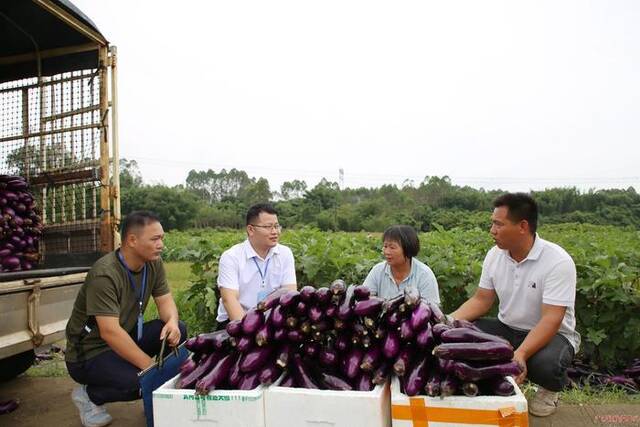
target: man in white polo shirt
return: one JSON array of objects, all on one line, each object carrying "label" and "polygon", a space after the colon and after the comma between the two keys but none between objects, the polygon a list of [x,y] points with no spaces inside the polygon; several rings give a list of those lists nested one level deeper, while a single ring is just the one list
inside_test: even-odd
[{"label": "man in white polo shirt", "polygon": [[292,251],[287,247],[278,243],[281,231],[275,209],[270,204],[256,204],[249,209],[246,216],[246,225],[247,239],[243,242],[235,245],[223,253],[220,259],[217,283],[221,294],[221,303],[218,307],[217,321],[219,330],[230,320],[242,319],[247,310],[255,306],[261,300],[272,291],[281,287],[285,287],[296,290],[295,266]]},{"label": "man in white polo shirt", "polygon": [[[529,404],[529,413],[538,416],[549,416],[556,410],[559,392],[568,384],[567,370],[580,346],[580,336],[575,330],[575,318],[574,307],[576,288],[576,269],[573,261],[566,251],[556,244],[541,239],[536,233],[538,214],[537,204],[529,195],[522,193],[501,195],[494,202],[491,232],[496,244],[488,253],[484,261],[479,286],[475,294],[451,315],[455,319],[477,320],[476,325],[484,331],[504,337],[511,342],[515,350],[514,358],[525,370],[516,380],[519,384],[527,377],[539,386],[536,394]],[[497,295],[499,302],[498,319],[478,318],[490,311]]]}]

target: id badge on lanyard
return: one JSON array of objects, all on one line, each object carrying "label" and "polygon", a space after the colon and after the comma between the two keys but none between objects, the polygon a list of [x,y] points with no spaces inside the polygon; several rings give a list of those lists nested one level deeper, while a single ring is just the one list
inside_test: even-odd
[{"label": "id badge on lanyard", "polygon": [[254,256],[253,260],[260,275],[261,279],[261,285],[257,297],[257,302],[263,301],[270,292],[269,288],[266,285],[266,281],[269,263],[272,258],[266,260],[264,273],[260,268],[256,259]]},{"label": "id badge on lanyard", "polygon": [[118,250],[118,256],[120,261],[125,268],[133,291],[137,298],[138,305],[139,311],[137,318],[137,341],[141,340],[143,333],[144,314],[143,311],[143,301],[146,287],[147,277],[147,267],[146,262],[143,267],[142,276],[141,291],[139,295],[137,294],[136,289],[135,282],[132,275],[131,271],[124,260],[122,255]]}]

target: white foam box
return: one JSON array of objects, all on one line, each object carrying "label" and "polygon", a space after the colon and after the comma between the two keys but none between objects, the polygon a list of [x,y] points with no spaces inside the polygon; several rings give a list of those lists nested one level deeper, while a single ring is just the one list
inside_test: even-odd
[{"label": "white foam box", "polygon": [[460,426],[469,427],[502,426],[528,426],[527,400],[512,378],[508,377],[514,386],[516,394],[512,396],[477,396],[473,397],[461,396],[436,397],[420,396],[411,397],[401,392],[399,379],[394,376],[391,385],[391,411],[393,427],[411,427],[415,426],[446,427]]},{"label": "white foam box", "polygon": [[371,392],[351,391],[317,390],[311,389],[283,387],[272,385],[265,392],[265,405],[266,427],[273,427],[387,427],[391,427],[390,410],[390,386],[388,381],[385,385],[377,385]]},{"label": "white foam box", "polygon": [[154,422],[155,427],[199,426],[242,427],[265,427],[264,399],[265,389],[262,385],[251,391],[234,390],[215,390],[204,396],[195,395],[195,390],[174,388],[180,375],[177,375],[152,393]]}]

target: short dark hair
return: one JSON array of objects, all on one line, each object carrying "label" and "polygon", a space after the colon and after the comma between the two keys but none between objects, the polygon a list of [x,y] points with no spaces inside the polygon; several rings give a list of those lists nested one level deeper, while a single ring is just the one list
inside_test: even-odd
[{"label": "short dark hair", "polygon": [[394,225],[387,228],[384,232],[382,238],[383,242],[389,240],[398,242],[402,248],[405,258],[411,258],[416,257],[420,250],[420,244],[417,232],[413,227],[406,225]]},{"label": "short dark hair", "polygon": [[124,241],[128,235],[134,230],[148,225],[156,222],[160,222],[160,219],[158,215],[150,211],[142,210],[134,211],[130,213],[122,220],[121,227],[121,240]]},{"label": "short dark hair", "polygon": [[493,204],[495,208],[506,206],[508,209],[508,218],[515,223],[524,220],[528,222],[531,233],[535,234],[537,229],[538,217],[538,207],[536,202],[529,194],[523,193],[506,193],[496,198]]},{"label": "short dark hair", "polygon": [[277,211],[275,209],[271,204],[267,203],[259,203],[261,204],[256,204],[250,207],[246,215],[246,225],[249,225],[255,220],[259,217],[260,213],[264,212],[270,214],[277,215]]}]

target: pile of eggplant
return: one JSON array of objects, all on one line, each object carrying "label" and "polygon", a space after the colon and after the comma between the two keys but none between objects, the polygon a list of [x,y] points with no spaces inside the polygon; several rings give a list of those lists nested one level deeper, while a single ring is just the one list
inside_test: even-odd
[{"label": "pile of eggplant", "polygon": [[[278,290],[269,295],[240,320],[229,322],[225,330],[202,334],[187,340],[185,345],[194,355],[182,365],[177,387],[195,389],[198,394],[205,394],[215,389],[252,389],[261,384],[269,385],[280,378],[279,386],[318,389],[370,391],[378,384],[384,384],[393,372],[400,378],[403,391],[410,395],[424,394],[445,396],[460,392],[469,395],[476,395],[486,388],[490,395],[499,384],[499,395],[513,394],[513,387],[507,391],[504,376],[519,372],[510,361],[513,354],[512,348],[500,338],[483,333],[466,321],[450,325],[437,305],[423,301],[415,288],[407,288],[403,294],[386,301],[370,294],[368,287],[352,285],[347,287],[342,280],[336,280],[329,287],[315,288],[306,285],[300,291]],[[473,359],[483,353],[481,365]]]},{"label": "pile of eggplant", "polygon": [[37,212],[36,203],[33,196],[28,190],[28,185],[24,177],[5,175],[0,175],[0,272],[8,272],[24,270],[29,270],[35,267],[39,259],[38,245],[42,231],[42,221]]}]

